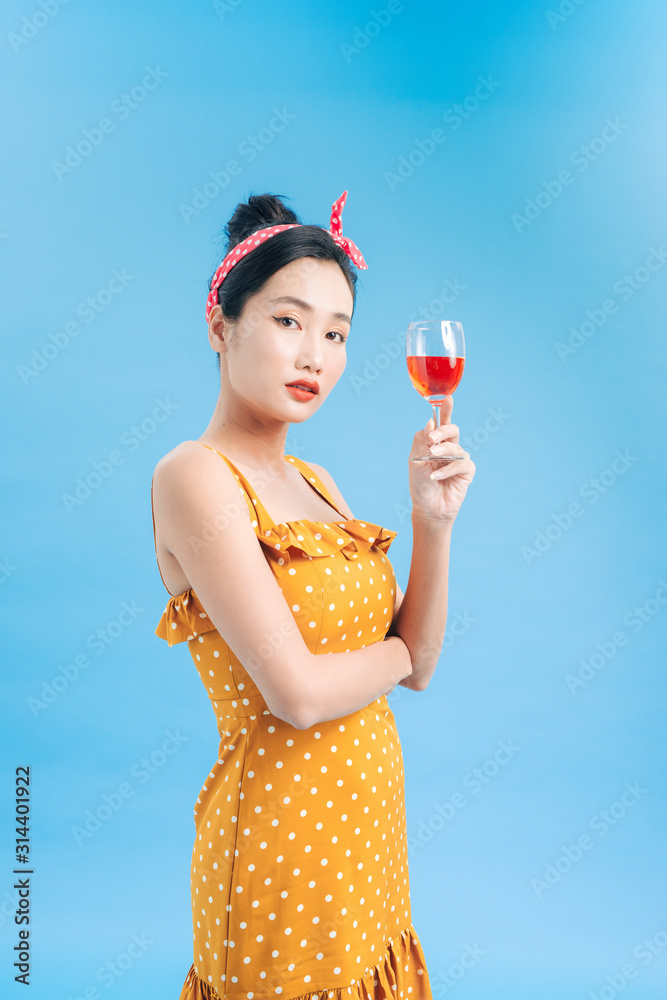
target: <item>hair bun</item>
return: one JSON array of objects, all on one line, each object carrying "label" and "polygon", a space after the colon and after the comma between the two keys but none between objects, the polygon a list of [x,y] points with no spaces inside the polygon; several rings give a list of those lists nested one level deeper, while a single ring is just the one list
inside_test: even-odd
[{"label": "hair bun", "polygon": [[227,239],[227,252],[255,231],[275,225],[300,223],[298,216],[282,202],[282,196],[266,193],[258,195],[251,195],[246,202],[238,203],[230,219],[223,229]]}]

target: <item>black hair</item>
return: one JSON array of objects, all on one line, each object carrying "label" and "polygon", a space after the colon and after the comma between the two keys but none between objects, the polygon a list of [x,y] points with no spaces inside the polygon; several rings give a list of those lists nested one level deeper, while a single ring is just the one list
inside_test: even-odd
[{"label": "black hair", "polygon": [[[315,225],[302,225],[297,215],[283,203],[282,196],[266,193],[249,196],[248,201],[238,203],[224,230],[226,245],[219,256],[220,261],[235,247],[255,231],[275,225],[298,223],[297,227],[277,233],[257,247],[233,267],[217,290],[217,301],[226,317],[233,321],[238,319],[250,297],[260,291],[273,274],[293,261],[306,257],[333,261],[339,264],[352,293],[354,311],[357,275],[351,260],[342,248],[333,240],[329,231]],[[208,281],[209,291],[215,274]],[[221,357],[218,353],[218,368]]]}]

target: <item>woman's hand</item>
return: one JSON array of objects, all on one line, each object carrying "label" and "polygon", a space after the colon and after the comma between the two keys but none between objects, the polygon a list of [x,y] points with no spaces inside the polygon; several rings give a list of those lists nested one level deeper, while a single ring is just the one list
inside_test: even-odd
[{"label": "woman's hand", "polygon": [[[425,428],[415,434],[409,458],[409,475],[410,491],[413,504],[412,515],[435,521],[454,521],[477,468],[469,455],[459,444],[459,427],[450,422],[453,406],[453,397],[448,394],[440,405],[441,426],[435,431],[432,417]],[[462,455],[462,459],[447,463],[433,462],[412,463],[412,457],[425,454],[430,445],[436,453],[447,455]]]}]

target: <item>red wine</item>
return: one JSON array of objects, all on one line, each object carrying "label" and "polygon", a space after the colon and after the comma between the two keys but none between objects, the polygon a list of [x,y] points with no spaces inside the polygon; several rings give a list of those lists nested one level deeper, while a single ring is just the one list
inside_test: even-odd
[{"label": "red wine", "polygon": [[459,384],[463,373],[465,358],[460,357],[412,355],[407,357],[408,371],[413,385],[422,396],[427,397],[435,395],[451,395]]}]

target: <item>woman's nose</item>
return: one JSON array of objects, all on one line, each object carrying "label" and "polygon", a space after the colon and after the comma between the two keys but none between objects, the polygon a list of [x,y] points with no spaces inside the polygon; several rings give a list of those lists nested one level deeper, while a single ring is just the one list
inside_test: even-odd
[{"label": "woman's nose", "polygon": [[305,338],[301,346],[300,355],[297,363],[297,367],[306,366],[312,371],[320,371],[323,363],[322,348],[318,338]]}]

